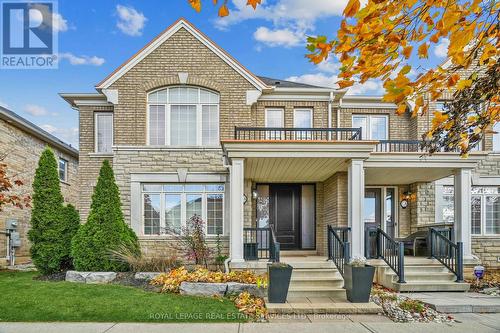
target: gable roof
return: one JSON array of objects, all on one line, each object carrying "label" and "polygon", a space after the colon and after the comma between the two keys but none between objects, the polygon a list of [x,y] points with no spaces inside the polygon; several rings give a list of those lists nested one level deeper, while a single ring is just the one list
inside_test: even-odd
[{"label": "gable roof", "polygon": [[269,86],[274,86],[277,88],[325,88],[334,90],[333,89],[333,88],[307,84],[296,82],[278,79],[271,78],[263,76],[258,76],[261,80]]},{"label": "gable roof", "polygon": [[79,151],[75,148],[56,137],[12,111],[0,106],[0,119],[1,119],[40,139],[41,140],[52,145],[65,152],[77,159],[78,159],[79,155]]},{"label": "gable roof", "polygon": [[182,28],[186,30],[240,74],[245,78],[257,89],[261,91],[265,89],[270,89],[270,87],[258,77],[253,74],[229,54],[189,22],[182,17],[158,35],[150,42],[120,66],[103,80],[96,85],[96,89],[106,89],[147,56],[156,49],[178,31]]}]

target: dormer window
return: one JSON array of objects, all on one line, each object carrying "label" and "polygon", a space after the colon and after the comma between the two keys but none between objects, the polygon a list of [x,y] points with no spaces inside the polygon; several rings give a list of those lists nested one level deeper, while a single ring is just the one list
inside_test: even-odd
[{"label": "dormer window", "polygon": [[206,89],[195,87],[170,87],[152,92],[148,95],[148,145],[171,146],[219,146],[219,94]]}]

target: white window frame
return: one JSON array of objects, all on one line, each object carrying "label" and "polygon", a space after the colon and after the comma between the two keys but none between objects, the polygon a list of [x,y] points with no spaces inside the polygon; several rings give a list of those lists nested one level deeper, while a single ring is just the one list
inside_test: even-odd
[{"label": "white window frame", "polygon": [[99,151],[98,148],[98,120],[97,118],[102,115],[111,116],[111,146],[115,145],[114,144],[114,116],[113,112],[105,111],[97,111],[99,112],[94,112],[94,151],[95,153],[108,154],[112,154],[112,150],[108,152]]},{"label": "white window frame", "polygon": [[[500,122],[497,122],[493,127],[493,131],[497,131],[498,132],[493,134],[492,143],[492,149],[493,153],[498,154],[500,154]],[[497,142],[498,147],[495,151],[495,141]]]},{"label": "white window frame", "polygon": [[265,127],[270,127],[268,123],[268,115],[269,111],[274,111],[272,112],[279,111],[281,114],[281,120],[282,126],[280,127],[285,127],[284,110],[284,108],[266,108],[265,111]]},{"label": "white window frame", "polygon": [[[59,177],[60,181],[65,182],[69,181],[68,180],[68,160],[65,159],[61,157],[58,160],[58,169]],[[61,161],[65,162],[64,163],[64,179],[61,179],[60,174],[61,169],[60,166]]]},{"label": "white window frame", "polygon": [[293,126],[294,124],[294,128],[300,128],[297,126],[296,119],[296,112],[298,111],[302,112],[306,111],[309,112],[310,116],[310,122],[308,127],[305,128],[313,128],[313,121],[314,123],[313,116],[313,109],[311,108],[294,108],[294,120]]},{"label": "white window frame", "polygon": [[[208,237],[216,237],[218,234],[209,234],[208,231],[207,211],[208,207],[207,197],[211,194],[218,194],[222,195],[222,230],[220,234],[221,236],[225,234],[225,218],[226,184],[220,183],[141,183],[141,231],[143,236],[158,236],[155,234],[145,234],[145,218],[144,199],[146,194],[156,194],[160,195],[160,231],[166,229],[165,208],[165,194],[171,194],[180,195],[181,201],[181,229],[186,226],[187,220],[187,195],[192,194],[202,194],[202,213],[201,217],[205,224],[205,235]],[[220,185],[224,186],[224,191],[219,192],[203,190],[203,192],[197,191],[192,192],[182,191],[171,191],[167,192],[162,187],[166,185]],[[159,191],[144,191],[144,185],[161,185],[162,189]]]},{"label": "white window frame", "polygon": [[386,137],[385,141],[390,139],[389,134],[389,115],[383,114],[353,114],[351,118],[351,123],[354,128],[354,118],[358,117],[361,118],[366,118],[367,127],[368,131],[366,131],[362,130],[362,139],[365,140],[372,140],[371,121],[372,118],[383,118],[385,119],[386,127],[386,131],[385,135]]},{"label": "white window frame", "polygon": [[[204,105],[211,106],[216,106],[217,110],[218,125],[217,128],[217,141],[220,141],[220,93],[207,89],[195,86],[170,86],[166,88],[164,87],[148,92],[147,96],[146,137],[147,145],[151,145],[150,141],[150,128],[149,124],[150,118],[150,107],[153,105],[160,105],[165,106],[165,144],[159,146],[172,146],[171,141],[171,132],[170,128],[171,120],[171,105],[184,105],[196,106],[196,146],[211,147],[220,147],[219,142],[215,145],[203,145],[202,120],[202,108]],[[186,88],[197,89],[198,97],[198,103],[170,103],[170,89],[174,89],[176,88]],[[201,103],[201,92],[204,91],[217,95],[217,103]],[[149,97],[152,94],[159,91],[166,91],[166,102],[150,102]]]},{"label": "white window frame", "polygon": [[394,236],[395,238],[399,237],[400,224],[399,221],[399,188],[396,186],[366,186],[365,189],[381,189],[381,196],[380,219],[383,232],[387,232],[385,215],[386,209],[386,202],[385,198],[386,198],[388,189],[392,189],[394,197],[393,196],[394,204],[394,217],[393,215],[394,223]]},{"label": "white window frame", "polygon": [[[489,234],[485,233],[486,227],[486,198],[492,196],[500,198],[500,193],[496,194],[482,193],[471,193],[471,197],[481,197],[480,220],[480,225],[481,231],[478,235],[473,233],[471,228],[471,236],[476,237],[496,237],[500,236],[500,234]],[[444,223],[442,219],[442,214],[437,208],[441,206],[440,203],[442,202],[443,192],[443,186],[454,186],[447,184],[435,184],[435,200],[436,204],[435,217],[435,223]],[[474,186],[480,188],[487,188],[492,186]],[[472,208],[472,199],[470,204]],[[492,187],[497,187],[496,185]]]}]

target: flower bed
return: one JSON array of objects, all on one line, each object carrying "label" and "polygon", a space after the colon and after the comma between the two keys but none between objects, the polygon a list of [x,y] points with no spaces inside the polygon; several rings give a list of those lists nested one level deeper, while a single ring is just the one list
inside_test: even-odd
[{"label": "flower bed", "polygon": [[401,295],[393,291],[382,287],[378,285],[374,285],[372,289],[371,300],[382,307],[385,315],[395,322],[435,322],[439,323],[450,322],[454,322],[454,320],[451,316],[437,312],[421,302]]},{"label": "flower bed", "polygon": [[500,270],[487,270],[484,277],[480,281],[474,280],[466,280],[471,286],[471,291],[473,291],[485,294],[492,296],[500,296]]},{"label": "flower bed", "polygon": [[268,313],[263,298],[264,289],[267,285],[267,279],[266,275],[256,275],[250,271],[234,271],[227,273],[210,271],[204,268],[198,268],[191,272],[183,266],[167,273],[163,273],[151,280],[151,284],[161,288],[160,292],[165,292],[186,294],[202,296],[212,296],[221,298],[225,296],[232,300],[241,313],[256,321],[266,321]]}]

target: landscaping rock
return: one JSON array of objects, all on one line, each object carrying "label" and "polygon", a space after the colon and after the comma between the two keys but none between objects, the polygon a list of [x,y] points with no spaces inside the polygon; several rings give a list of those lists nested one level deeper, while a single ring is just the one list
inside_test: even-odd
[{"label": "landscaping rock", "polygon": [[180,293],[185,295],[204,296],[211,296],[215,295],[220,296],[224,296],[227,290],[227,283],[202,283],[186,282],[182,282],[180,286]]},{"label": "landscaping rock", "polygon": [[67,271],[65,280],[69,282],[85,283],[86,281],[87,276],[90,275],[91,272],[87,272],[71,271]]},{"label": "landscaping rock", "polygon": [[149,281],[153,279],[161,273],[155,272],[137,272],[136,274],[135,272],[134,278],[137,280],[142,280]]},{"label": "landscaping rock", "polygon": [[265,290],[264,288],[260,288],[255,284],[247,284],[235,282],[231,282],[227,283],[227,292],[225,292],[229,295],[234,294],[239,294],[246,291],[250,293],[252,295],[258,297],[265,297]]},{"label": "landscaping rock", "polygon": [[116,278],[117,274],[118,273],[112,272],[91,272],[86,278],[85,282],[88,284],[104,284],[112,282]]}]

